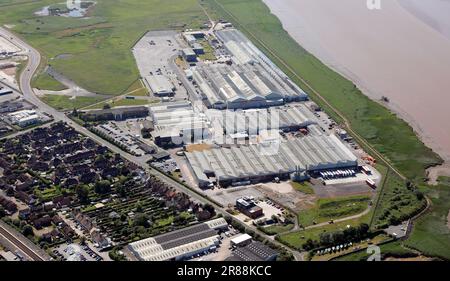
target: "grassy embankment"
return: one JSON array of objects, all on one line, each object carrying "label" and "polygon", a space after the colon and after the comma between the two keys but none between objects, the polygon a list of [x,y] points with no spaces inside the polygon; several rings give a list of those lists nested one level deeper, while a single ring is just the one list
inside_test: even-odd
[{"label": "grassy embankment", "polygon": [[313,189],[308,182],[291,182],[292,187],[296,190],[306,194],[314,194],[314,190]]},{"label": "grassy embankment", "polygon": [[348,196],[350,197],[328,198],[318,199],[315,207],[305,210],[299,213],[298,216],[299,225],[306,227],[314,224],[315,223],[320,223],[341,218],[350,216],[358,214],[362,212],[368,208],[368,203],[370,200],[370,196]]},{"label": "grassy embankment", "polygon": [[430,187],[431,186],[422,186],[422,190],[432,202],[429,210],[415,222],[413,230],[409,238],[405,243],[406,246],[418,250],[424,254],[430,256],[435,256],[443,259],[450,260],[450,224],[448,220],[450,209],[450,177],[441,177],[440,180],[439,185]]},{"label": "grassy embankment", "polygon": [[67,89],[67,87],[52,77],[47,73],[44,72],[37,76],[33,78],[32,83],[32,87],[37,89],[55,91],[59,91]]},{"label": "grassy embankment", "polygon": [[122,94],[139,76],[135,61],[130,49],[134,44],[147,30],[168,29],[181,29],[185,27],[199,27],[207,19],[195,0],[149,0],[145,1],[135,0],[98,0],[96,6],[90,11],[89,18],[70,18],[54,16],[40,17],[33,14],[45,6],[62,2],[57,0],[42,0],[44,1],[29,2],[0,8],[0,24],[14,24],[13,31],[22,37],[41,52],[43,60],[43,66],[48,63],[57,71],[72,79],[81,87],[95,93],[114,95]]},{"label": "grassy embankment", "polygon": [[[425,168],[441,163],[441,158],[424,145],[418,138],[410,126],[380,104],[367,98],[354,84],[329,68],[297,44],[282,27],[280,22],[260,0],[208,0],[202,2],[213,17],[229,20],[242,31],[285,72],[310,95],[311,99],[315,101],[339,123],[343,122],[340,115],[346,118],[355,132],[363,138],[409,180],[417,184],[421,183],[425,177]],[[378,168],[388,175],[381,193],[380,201],[374,212],[373,226],[382,226],[390,222],[399,220],[414,213],[423,206],[424,200],[416,196],[414,190],[407,189],[406,182],[395,173],[386,171],[386,167],[379,164]],[[286,240],[301,236],[302,232],[286,235]],[[328,106],[318,95],[318,94],[334,107]],[[337,225],[325,227],[317,231],[327,230]],[[389,214],[383,214],[384,210],[389,210]],[[363,146],[366,150],[370,152],[370,148]],[[373,221],[369,217],[367,222]],[[314,236],[307,233],[307,236]]]},{"label": "grassy embankment", "polygon": [[[417,255],[412,251],[402,246],[401,241],[397,241],[391,242],[384,244],[380,245],[380,251],[382,258],[393,257],[412,257]],[[333,259],[339,261],[365,261],[369,258],[370,254],[364,249],[363,250],[350,254],[340,257]]]},{"label": "grassy embankment", "polygon": [[104,98],[100,96],[96,97],[88,97],[82,96],[74,98],[70,96],[58,95],[45,95],[41,97],[42,101],[43,101],[58,110],[68,110],[79,109],[87,106],[93,103],[101,102]]}]

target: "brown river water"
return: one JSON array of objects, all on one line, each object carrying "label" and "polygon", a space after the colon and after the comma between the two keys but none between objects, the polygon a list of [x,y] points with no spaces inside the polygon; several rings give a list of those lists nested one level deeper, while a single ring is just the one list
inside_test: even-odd
[{"label": "brown river water", "polygon": [[381,9],[372,10],[367,8],[366,0],[263,0],[270,9],[280,20],[284,27],[297,42],[332,68],[351,80],[361,88],[366,95],[378,101],[383,95],[389,98],[389,107],[410,123],[425,143],[445,159],[450,161],[450,15],[450,0],[381,0]]}]

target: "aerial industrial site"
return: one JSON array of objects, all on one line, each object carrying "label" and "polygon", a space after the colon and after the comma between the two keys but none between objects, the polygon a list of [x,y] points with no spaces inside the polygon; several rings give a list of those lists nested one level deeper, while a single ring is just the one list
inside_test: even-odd
[{"label": "aerial industrial site", "polygon": [[[375,122],[387,124],[380,109],[366,122],[373,122],[358,131],[351,125],[372,109],[365,107],[346,116],[334,106],[354,106],[338,97],[331,102],[312,87],[315,78],[306,79],[253,33],[233,19],[216,19],[208,13],[212,7],[201,3],[208,19],[194,26],[171,23],[170,28],[149,28],[126,49],[136,69],[136,78],[118,93],[96,91],[61,66],[72,61],[75,53],[52,54],[42,59],[40,52],[6,28],[0,28],[1,65],[0,98],[0,260],[15,261],[241,261],[245,262],[368,259],[365,251],[375,245],[406,244],[413,230],[414,220],[431,206],[422,191],[419,174],[405,175],[391,162],[403,157],[388,147],[374,144],[384,132],[374,126]],[[72,37],[91,36],[96,24],[106,33],[113,27],[97,19],[96,10],[103,2],[85,2],[81,10],[74,6],[47,6],[33,14],[46,33],[46,18],[68,21],[93,21],[91,26],[70,29]],[[342,95],[353,95],[357,88],[353,83]],[[400,167],[416,167],[405,159]],[[95,48],[106,49],[100,39]],[[415,258],[428,259],[414,250]],[[337,80],[334,75],[328,74],[327,81]],[[383,259],[403,257],[386,254]],[[384,157],[387,152],[393,160]],[[311,67],[319,66],[314,60]]]}]

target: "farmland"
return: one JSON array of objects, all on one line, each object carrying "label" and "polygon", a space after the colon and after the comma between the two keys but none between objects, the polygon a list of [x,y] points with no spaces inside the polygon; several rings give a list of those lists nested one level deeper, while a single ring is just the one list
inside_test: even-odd
[{"label": "farmland", "polygon": [[41,52],[43,60],[42,65],[49,64],[58,72],[73,80],[81,87],[93,92],[117,95],[123,93],[139,76],[135,61],[131,51],[132,46],[147,30],[164,29],[181,29],[187,27],[200,27],[207,19],[195,0],[151,0],[147,1],[133,0],[120,1],[116,0],[98,0],[96,6],[91,10],[88,18],[75,18],[52,16],[41,17],[33,14],[45,6],[62,2],[55,0],[45,0],[41,1],[27,2],[2,8],[0,1],[0,23],[15,26],[12,30]]}]

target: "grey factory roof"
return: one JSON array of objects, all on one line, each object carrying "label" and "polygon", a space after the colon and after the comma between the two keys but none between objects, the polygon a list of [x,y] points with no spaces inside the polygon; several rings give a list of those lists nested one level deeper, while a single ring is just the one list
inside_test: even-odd
[{"label": "grey factory roof", "polygon": [[208,174],[213,174],[219,180],[234,180],[244,178],[274,175],[282,173],[292,173],[296,171],[315,170],[330,169],[357,165],[357,158],[335,135],[323,136],[309,136],[297,139],[281,142],[274,144],[243,145],[238,147],[234,146],[229,148],[216,148],[207,150],[185,153],[192,169],[199,181],[209,182]]},{"label": "grey factory roof", "polygon": [[182,51],[183,55],[188,56],[196,56],[196,55],[193,49],[191,48],[184,48]]},{"label": "grey factory roof", "polygon": [[246,246],[237,248],[233,253],[232,257],[227,260],[240,261],[265,261],[271,259],[279,253],[274,250],[258,241],[254,241]]},{"label": "grey factory roof", "polygon": [[153,93],[158,94],[166,94],[173,93],[174,87],[174,86],[171,82],[166,76],[162,75],[151,75],[145,77],[146,82],[147,82],[149,87]]},{"label": "grey factory roof", "polygon": [[190,102],[186,102],[182,102],[166,103],[159,105],[149,107],[149,111],[154,123],[154,132],[152,132],[152,136],[164,136],[179,135],[179,132],[184,130],[205,128],[205,129],[209,127],[209,123],[205,115],[194,111]]},{"label": "grey factory roof", "polygon": [[159,261],[172,259],[181,256],[189,255],[189,253],[193,253],[199,250],[207,248],[214,245],[217,241],[218,237],[216,229],[227,226],[227,222],[222,218],[213,220],[164,234],[152,238],[148,238],[135,242],[129,244],[130,250],[135,254],[138,259],[148,261]]},{"label": "grey factory roof", "polygon": [[243,35],[239,31],[232,29],[233,30],[220,31],[216,32],[217,36],[223,43],[232,56],[233,65],[221,64],[210,64],[200,65],[195,68],[193,77],[208,100],[211,105],[216,106],[227,104],[232,107],[239,107],[239,103],[243,106],[250,104],[255,104],[248,107],[255,107],[276,104],[283,102],[295,100],[303,100],[307,98],[307,94],[296,85]]},{"label": "grey factory roof", "polygon": [[210,121],[214,121],[217,120],[221,125],[227,134],[244,133],[244,132],[253,135],[257,134],[262,130],[273,130],[290,128],[295,127],[305,127],[317,123],[317,119],[311,111],[303,104],[292,104],[279,107],[273,107],[265,109],[233,110],[208,110],[206,113]]},{"label": "grey factory roof", "polygon": [[285,100],[300,100],[307,97],[302,91],[297,91],[284,80],[270,73],[259,64],[251,65],[236,65],[212,64],[198,66],[195,68],[193,77],[199,86],[203,93],[208,99],[211,104],[224,103],[260,102],[281,103]]}]

